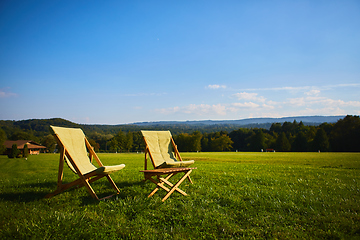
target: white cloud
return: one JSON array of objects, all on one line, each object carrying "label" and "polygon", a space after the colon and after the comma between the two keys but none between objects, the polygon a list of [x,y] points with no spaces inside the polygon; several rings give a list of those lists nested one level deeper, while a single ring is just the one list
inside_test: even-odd
[{"label": "white cloud", "polygon": [[347,113],[346,111],[337,107],[320,107],[318,108],[308,108],[302,109],[295,111],[290,111],[286,112],[286,115],[289,116],[302,116],[321,115],[334,115],[332,116],[341,115],[346,115]]},{"label": "white cloud", "polygon": [[325,100],[321,101],[322,104],[330,106],[335,106],[352,107],[360,107],[360,101],[350,101],[346,102],[342,100],[337,100],[327,99],[323,99]]},{"label": "white cloud", "polygon": [[267,104],[275,106],[273,105],[279,105],[280,103],[275,101],[269,100],[265,102],[267,103]]},{"label": "white cloud", "polygon": [[18,96],[16,93],[8,92],[3,89],[0,89],[0,98],[3,98],[14,97]]},{"label": "white cloud", "polygon": [[225,106],[220,104],[216,104],[218,105],[212,105],[212,110],[219,115],[226,115],[227,110]]},{"label": "white cloud", "polygon": [[310,96],[308,97],[306,97],[305,100],[309,103],[319,103],[324,101],[328,99],[324,97]]},{"label": "white cloud", "polygon": [[180,111],[180,108],[176,106],[177,107],[165,108],[159,109],[155,109],[155,111],[161,113],[159,114],[164,114],[166,115],[178,112]]},{"label": "white cloud", "polygon": [[224,116],[228,114],[228,113],[232,113],[240,111],[257,111],[260,109],[274,109],[275,107],[271,105],[265,104],[261,105],[253,102],[238,103],[224,104],[220,104],[222,103],[212,105],[208,104],[191,104],[186,106],[180,107],[179,106],[168,108],[156,109],[155,111],[162,114],[167,115],[176,113],[180,113],[192,115],[209,116],[213,115]]},{"label": "white cloud", "polygon": [[267,109],[275,109],[275,106],[270,104],[264,104],[263,103],[262,108]]},{"label": "white cloud", "polygon": [[182,107],[178,107],[178,106],[170,108],[157,109],[154,111],[156,111],[163,114],[182,113],[188,114],[203,115],[211,114],[222,115],[226,115],[226,106],[221,104],[216,104],[212,105],[206,104],[201,104],[197,105],[195,104],[190,104],[190,105]]},{"label": "white cloud", "polygon": [[306,104],[306,102],[304,98],[302,97],[300,98],[290,98],[286,100],[288,101],[284,103],[287,104],[288,104],[292,106],[305,106]]},{"label": "white cloud", "polygon": [[[312,96],[307,96],[309,97],[292,98],[286,99],[288,100],[282,103],[284,105],[289,105],[293,107],[305,107],[309,108],[311,106],[321,107],[329,109],[331,108],[332,109],[336,107],[360,107],[360,101],[348,101],[329,99],[331,98]],[[331,113],[329,113],[325,115],[329,115]]]},{"label": "white cloud", "polygon": [[343,87],[360,87],[360,83],[344,83],[342,84],[330,85],[324,87],[334,88]]},{"label": "white cloud", "polygon": [[360,107],[360,101],[350,101],[343,103],[347,106],[356,107]]},{"label": "white cloud", "polygon": [[319,95],[320,91],[320,90],[313,89],[307,92],[305,92],[305,94],[310,96],[315,95],[315,96]]},{"label": "white cloud", "polygon": [[224,89],[227,87],[224,85],[219,85],[216,84],[212,85],[208,85],[207,88],[212,89],[220,89],[220,88]]},{"label": "white cloud", "polygon": [[261,96],[260,97],[256,96],[259,94],[255,93],[241,92],[242,93],[237,93],[233,95],[237,98],[239,99],[237,100],[243,100],[241,99],[247,100],[251,100],[261,102],[265,102],[266,100],[267,99]]},{"label": "white cloud", "polygon": [[[272,88],[272,90],[285,90],[281,93],[267,94],[266,98],[258,93],[251,91],[242,91],[230,94],[229,98],[223,99],[225,102],[210,104],[190,104],[186,106],[178,106],[170,108],[157,109],[156,111],[163,114],[183,114],[190,118],[196,119],[196,115],[202,118],[214,119],[218,116],[223,119],[238,119],[252,117],[279,117],[290,116],[313,115],[336,115],[359,114],[360,102],[355,99],[348,101],[327,96],[327,90],[321,87],[304,86],[306,87],[292,87]],[[208,85],[208,88],[214,89],[225,88],[219,85]],[[346,87],[354,87],[358,86],[356,83]],[[224,92],[225,96],[227,92]]]},{"label": "white cloud", "polygon": [[151,96],[160,96],[167,95],[167,93],[165,92],[161,93],[133,93],[125,94],[122,96],[131,97],[136,97]]},{"label": "white cloud", "polygon": [[293,87],[286,86],[284,87],[279,87],[263,88],[257,88],[241,89],[244,91],[293,91],[306,90],[312,88],[309,86]]},{"label": "white cloud", "polygon": [[258,94],[256,93],[251,93],[244,92],[240,93],[237,93],[233,95],[236,96],[239,100],[244,99],[248,100],[252,100],[256,99]]},{"label": "white cloud", "polygon": [[289,86],[279,87],[259,88],[252,88],[237,90],[240,91],[290,91],[294,92],[295,91],[308,90],[310,89],[311,90],[306,93],[315,93],[320,90],[317,89],[322,89],[322,90],[326,89],[326,90],[338,88],[358,87],[360,87],[360,83],[343,83],[341,84],[326,85],[318,86],[301,86],[295,87]]},{"label": "white cloud", "polygon": [[257,108],[261,105],[251,102],[246,102],[244,103],[232,103],[232,106],[240,108]]}]

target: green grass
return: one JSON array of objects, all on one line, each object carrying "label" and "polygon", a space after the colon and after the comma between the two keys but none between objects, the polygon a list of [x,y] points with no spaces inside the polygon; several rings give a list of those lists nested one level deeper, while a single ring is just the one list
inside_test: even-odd
[{"label": "green grass", "polygon": [[[9,159],[5,156],[0,156],[0,239],[236,239],[360,239],[360,153],[238,153],[182,153],[183,159],[194,159],[197,169],[191,174],[194,184],[185,181],[180,187],[190,195],[185,197],[175,192],[164,204],[161,200],[165,193],[162,189],[151,198],[146,197],[155,186],[149,182],[142,182],[144,176],[138,171],[143,169],[144,161],[144,154],[98,154],[105,165],[125,163],[127,168],[111,175],[122,192],[111,199],[98,202],[92,199],[84,188],[69,190],[50,199],[42,198],[48,193],[55,190],[59,154],[42,154],[38,156],[30,156],[27,161],[23,159]],[[102,179],[92,184],[99,197],[109,195],[112,190],[106,180]],[[69,182],[77,177],[65,166],[64,181]]]}]

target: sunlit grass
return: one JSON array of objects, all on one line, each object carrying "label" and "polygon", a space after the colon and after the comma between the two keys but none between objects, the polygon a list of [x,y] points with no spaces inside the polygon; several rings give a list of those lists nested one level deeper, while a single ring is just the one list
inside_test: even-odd
[{"label": "sunlit grass", "polygon": [[[182,153],[183,159],[194,159],[196,168],[191,175],[194,185],[186,181],[180,187],[190,195],[186,197],[176,192],[162,204],[161,199],[165,195],[165,191],[160,191],[150,198],[146,198],[153,188],[153,183],[143,181],[143,176],[139,171],[144,167],[144,154],[98,154],[105,165],[125,163],[127,168],[111,175],[121,191],[120,194],[108,200],[99,202],[93,200],[84,188],[69,190],[50,199],[42,198],[48,193],[55,190],[59,154],[45,154],[37,156],[30,156],[27,161],[23,159],[9,159],[5,156],[0,156],[0,208],[0,239],[7,239],[136,239],[240,239],[315,239],[330,238],[348,239],[360,237],[360,153],[241,153]],[[91,184],[99,195],[108,194],[113,191],[104,179]],[[63,181],[72,181],[77,177],[66,167]]]}]

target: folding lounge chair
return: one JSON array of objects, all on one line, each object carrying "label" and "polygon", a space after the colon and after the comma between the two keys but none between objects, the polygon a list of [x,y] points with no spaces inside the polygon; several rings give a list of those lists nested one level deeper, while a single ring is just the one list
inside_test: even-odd
[{"label": "folding lounge chair", "polygon": [[[98,200],[102,200],[114,196],[115,194],[100,199],[89,184],[105,176],[117,193],[118,194],[120,192],[114,182],[108,174],[118,171],[125,167],[124,164],[112,166],[105,166],[103,165],[85,136],[83,132],[80,128],[69,128],[50,126],[50,128],[54,135],[61,149],[59,167],[57,188],[54,192],[47,195],[44,197],[49,198],[74,186],[83,187],[84,185],[92,197]],[[64,160],[65,160],[70,169],[80,177],[71,183],[62,184]],[[94,157],[99,166],[97,169],[91,162]]]},{"label": "folding lounge chair", "polygon": [[[194,163],[194,160],[182,161],[181,157],[178,151],[174,141],[171,135],[170,131],[141,131],[146,145],[145,154],[145,170],[139,171],[144,173],[145,180],[149,180],[158,186],[152,191],[148,197],[150,197],[153,195],[161,188],[168,192],[162,200],[164,202],[175,190],[182,194],[186,196],[187,195],[185,192],[178,188],[179,186],[186,178],[192,183],[190,176],[192,170],[197,168],[190,168],[189,166]],[[185,173],[176,184],[172,184],[169,180],[172,176],[176,175],[178,173]],[[149,154],[151,161],[153,165],[154,169],[150,170],[147,169],[147,154]],[[162,175],[166,175],[165,177],[161,177]],[[170,190],[166,185],[170,186]],[[156,179],[152,178],[156,176]],[[176,156],[178,159],[177,161]]]}]

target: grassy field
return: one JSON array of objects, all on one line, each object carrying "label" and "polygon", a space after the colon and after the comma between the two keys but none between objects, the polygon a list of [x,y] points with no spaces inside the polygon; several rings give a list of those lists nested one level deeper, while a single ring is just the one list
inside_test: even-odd
[{"label": "grassy field", "polygon": [[[190,195],[185,197],[175,192],[164,204],[161,200],[165,193],[162,189],[151,198],[147,197],[155,185],[149,182],[143,182],[143,175],[139,172],[144,166],[144,154],[98,154],[105,165],[125,163],[127,168],[111,175],[122,192],[113,198],[99,202],[93,200],[84,188],[69,190],[50,199],[44,199],[45,195],[56,188],[58,162],[59,154],[43,154],[25,159],[9,159],[5,156],[0,156],[0,239],[360,239],[360,153],[239,153],[182,153],[183,159],[194,159],[197,169],[191,174],[194,184],[185,181],[180,187]],[[113,192],[108,183],[103,179],[91,184],[100,196]],[[65,166],[64,182],[73,180],[77,177]]]}]

